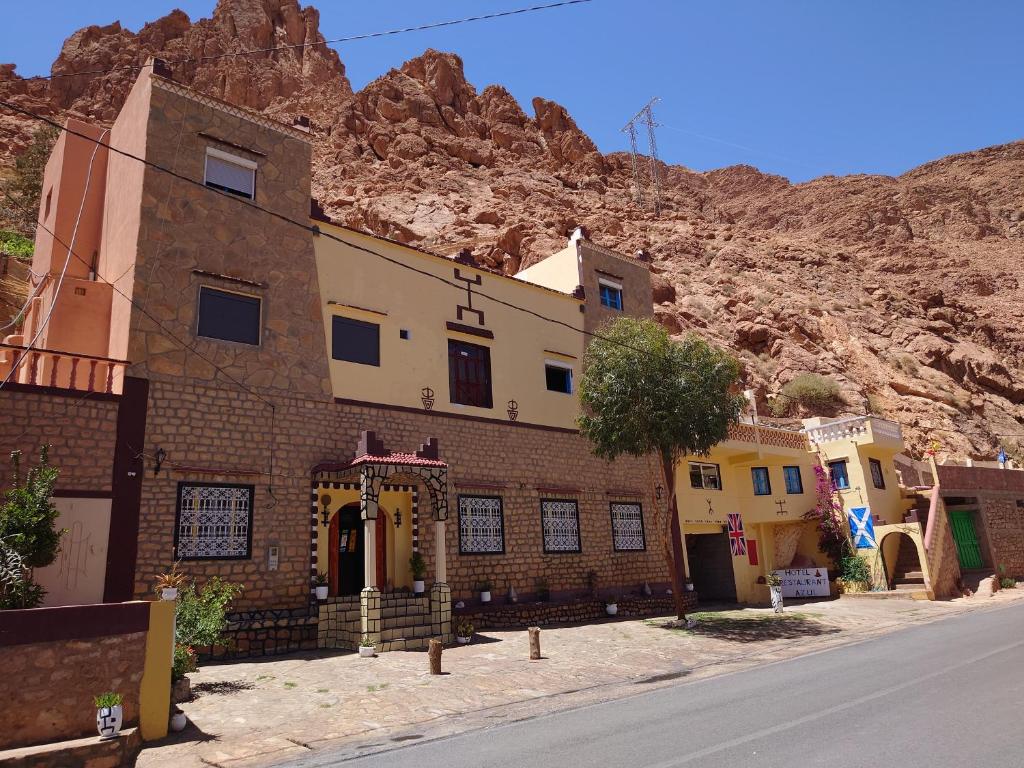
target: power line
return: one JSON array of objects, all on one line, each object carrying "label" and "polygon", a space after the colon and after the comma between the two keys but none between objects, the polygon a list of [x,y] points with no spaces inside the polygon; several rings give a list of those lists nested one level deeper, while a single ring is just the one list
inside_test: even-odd
[{"label": "power line", "polygon": [[[534,12],[593,2],[593,0],[563,0],[557,2],[486,14],[407,27],[331,39],[309,43],[293,44],[195,57],[188,57],[172,60],[164,59],[170,65],[205,62],[219,59],[241,57],[250,55],[271,53],[288,50],[310,48],[392,36],[406,33],[431,30],[473,22],[496,19]],[[126,65],[104,69],[79,72],[32,76],[24,80],[49,80],[109,74],[118,71],[139,71],[153,65],[148,63],[140,65]]]}]

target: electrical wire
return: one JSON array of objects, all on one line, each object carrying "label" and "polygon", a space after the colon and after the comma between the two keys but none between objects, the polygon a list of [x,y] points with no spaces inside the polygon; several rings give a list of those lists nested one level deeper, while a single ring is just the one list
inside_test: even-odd
[{"label": "electrical wire", "polygon": [[[293,44],[194,57],[186,57],[173,60],[164,59],[170,65],[199,63],[226,58],[240,57],[257,54],[265,54],[288,50],[311,48],[391,36],[413,32],[424,31],[474,22],[507,17],[534,12],[593,2],[593,0],[562,0],[558,2],[431,23],[395,29],[342,37],[309,43]],[[140,71],[152,64],[126,65],[106,69],[88,70],[80,72],[32,76],[23,81],[39,80],[46,81],[65,78],[104,75],[119,71]]]}]

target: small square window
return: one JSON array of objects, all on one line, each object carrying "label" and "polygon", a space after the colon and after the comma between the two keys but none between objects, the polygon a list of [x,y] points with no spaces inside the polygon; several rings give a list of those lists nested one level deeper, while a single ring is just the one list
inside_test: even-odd
[{"label": "small square window", "polygon": [[874,459],[869,459],[869,465],[873,486],[877,489],[885,489],[884,476],[880,460]]},{"label": "small square window", "polygon": [[220,290],[202,285],[199,292],[199,305],[197,329],[197,335],[204,337],[254,345],[260,345],[261,312],[261,299],[257,297]]},{"label": "small square window", "polygon": [[254,199],[255,185],[256,163],[245,158],[237,157],[213,148],[207,148],[204,182],[206,186],[248,199]]},{"label": "small square window", "polygon": [[546,386],[548,391],[558,392],[568,394],[572,394],[572,369],[568,367],[549,363],[545,365]]},{"label": "small square window", "polygon": [[771,495],[771,488],[768,467],[751,467],[754,495],[760,496]]},{"label": "small square window", "polygon": [[380,366],[379,325],[335,315],[332,319],[332,359],[374,366]]},{"label": "small square window", "polygon": [[410,334],[409,330],[405,329],[400,329],[400,339],[405,340],[410,340]]},{"label": "small square window", "polygon": [[691,487],[699,489],[712,490],[721,490],[720,465],[711,463],[689,462],[689,468]]},{"label": "small square window", "polygon": [[602,280],[599,283],[600,301],[601,305],[622,312],[623,306],[622,287]]},{"label": "small square window", "polygon": [[846,460],[839,460],[828,462],[828,466],[833,487],[838,490],[844,490],[850,488]]},{"label": "small square window", "polygon": [[784,476],[787,494],[803,494],[802,478],[799,466],[784,466]]}]

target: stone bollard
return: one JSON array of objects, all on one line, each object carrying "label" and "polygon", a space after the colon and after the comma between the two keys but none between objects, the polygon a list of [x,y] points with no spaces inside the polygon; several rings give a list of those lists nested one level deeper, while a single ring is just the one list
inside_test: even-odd
[{"label": "stone bollard", "polygon": [[442,644],[441,639],[433,638],[429,640],[428,652],[430,671],[430,675],[442,675],[441,666]]},{"label": "stone bollard", "polygon": [[540,639],[540,627],[529,627],[528,629],[530,653],[530,660],[537,660],[541,659]]}]

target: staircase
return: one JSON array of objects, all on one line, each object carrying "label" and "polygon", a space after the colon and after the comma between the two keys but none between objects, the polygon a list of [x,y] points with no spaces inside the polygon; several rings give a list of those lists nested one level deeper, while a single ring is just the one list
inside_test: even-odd
[{"label": "staircase", "polygon": [[415,596],[407,594],[384,593],[381,598],[381,613],[382,625],[380,651],[411,650],[426,648],[432,632],[429,595]]},{"label": "staircase", "polygon": [[891,587],[892,591],[904,591],[912,593],[925,591],[925,581],[914,542],[907,536],[900,536],[900,544]]}]

